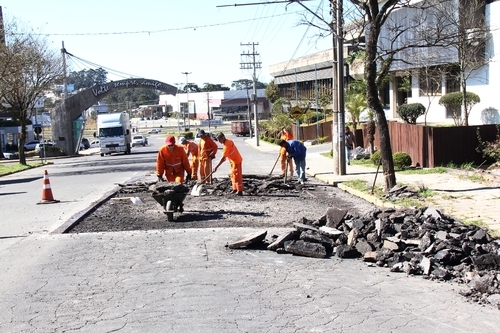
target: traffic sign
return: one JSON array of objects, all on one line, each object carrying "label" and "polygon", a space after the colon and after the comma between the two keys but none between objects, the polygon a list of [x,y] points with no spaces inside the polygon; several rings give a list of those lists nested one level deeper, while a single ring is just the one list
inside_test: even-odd
[{"label": "traffic sign", "polygon": [[290,114],[293,118],[297,119],[301,117],[303,115],[303,111],[300,107],[296,106],[290,110]]}]

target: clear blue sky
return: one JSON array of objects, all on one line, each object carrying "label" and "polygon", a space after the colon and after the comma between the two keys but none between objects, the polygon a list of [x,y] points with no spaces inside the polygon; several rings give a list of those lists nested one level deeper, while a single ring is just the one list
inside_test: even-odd
[{"label": "clear blue sky", "polygon": [[[36,33],[46,34],[51,45],[59,51],[63,41],[68,52],[78,57],[102,66],[134,76],[158,80],[169,84],[186,83],[186,76],[181,72],[189,72],[188,81],[201,87],[204,83],[223,84],[230,87],[232,81],[251,78],[251,72],[240,70],[241,52],[250,50],[239,43],[259,43],[256,50],[260,55],[263,69],[257,73],[259,81],[267,83],[273,78],[269,75],[269,66],[330,48],[332,44],[331,37],[320,39],[316,36],[319,32],[316,28],[298,25],[304,10],[300,5],[286,3],[245,6],[233,6],[220,8],[216,6],[263,2],[268,0],[144,0],[140,1],[124,0],[88,0],[84,1],[52,0],[2,0],[0,4],[3,9],[4,20],[8,21],[14,18]],[[302,2],[314,11],[320,6],[327,14],[329,9],[328,0],[314,0]],[[78,71],[85,68],[83,64],[70,62],[71,70]],[[125,78],[108,75],[109,79],[117,80]]]}]

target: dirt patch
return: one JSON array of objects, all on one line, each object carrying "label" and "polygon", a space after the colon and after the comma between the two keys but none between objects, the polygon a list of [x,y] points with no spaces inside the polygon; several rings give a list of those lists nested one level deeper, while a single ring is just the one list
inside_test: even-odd
[{"label": "dirt patch", "polygon": [[[213,185],[204,185],[200,196],[186,195],[182,213],[177,212],[173,214],[174,221],[168,222],[162,205],[153,198],[153,194],[176,185],[167,183],[158,183],[149,176],[131,184],[125,185],[109,200],[105,202],[89,215],[67,232],[73,233],[164,229],[231,227],[253,227],[257,228],[278,227],[289,227],[303,219],[317,219],[324,215],[328,207],[335,207],[348,210],[352,213],[362,215],[376,208],[374,205],[330,185],[311,179],[302,185],[293,180],[284,181],[282,177],[271,177],[256,175],[244,175],[244,196],[232,195],[230,179],[213,179]],[[192,182],[186,186],[190,190],[196,183]]]}]

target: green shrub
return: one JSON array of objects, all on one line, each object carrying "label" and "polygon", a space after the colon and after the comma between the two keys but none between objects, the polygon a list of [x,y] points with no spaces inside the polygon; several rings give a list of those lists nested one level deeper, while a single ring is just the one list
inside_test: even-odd
[{"label": "green shrub", "polygon": [[483,141],[480,135],[479,126],[476,131],[479,145],[476,149],[476,151],[483,154],[483,157],[489,158],[496,162],[500,162],[500,125],[497,125],[497,135],[495,140],[490,142]]},{"label": "green shrub", "polygon": [[381,156],[379,151],[374,152],[371,156],[370,159],[373,163],[374,165],[378,166],[380,162]]},{"label": "green shrub", "polygon": [[269,138],[269,142],[273,144],[276,143],[276,139],[274,138]]},{"label": "green shrub", "polygon": [[400,105],[397,109],[397,113],[401,118],[405,122],[411,124],[416,124],[417,118],[420,116],[425,114],[425,112],[426,108],[420,103],[409,103],[411,104],[406,104]]},{"label": "green shrub", "polygon": [[189,132],[184,132],[180,133],[180,136],[182,136],[186,138],[188,140],[192,140],[194,139],[194,135],[192,131],[187,131]]},{"label": "green shrub", "polygon": [[412,162],[411,158],[407,153],[403,152],[397,152],[393,154],[393,158],[394,166],[397,169],[403,170],[411,166]]},{"label": "green shrub", "polygon": [[322,144],[323,143],[329,138],[326,136],[323,137],[318,137],[317,139],[318,143]]}]

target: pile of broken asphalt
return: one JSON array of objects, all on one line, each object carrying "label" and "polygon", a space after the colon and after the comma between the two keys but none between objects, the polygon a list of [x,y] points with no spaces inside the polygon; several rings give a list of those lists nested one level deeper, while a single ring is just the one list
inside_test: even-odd
[{"label": "pile of broken asphalt", "polygon": [[303,218],[294,224],[295,229],[279,235],[271,235],[271,242],[266,242],[267,231],[263,230],[258,232],[242,236],[226,245],[232,249],[261,248],[263,244],[272,251],[316,258],[324,258],[335,255],[341,258],[359,258],[371,265],[388,268],[393,272],[400,272],[409,275],[420,275],[431,280],[455,282],[465,287],[459,294],[481,304],[490,304],[500,309],[500,240],[491,238],[485,230],[477,226],[465,224],[432,208],[408,209],[397,210],[392,208],[379,209],[362,216],[354,215],[345,210],[330,207],[322,218],[314,221]]}]

